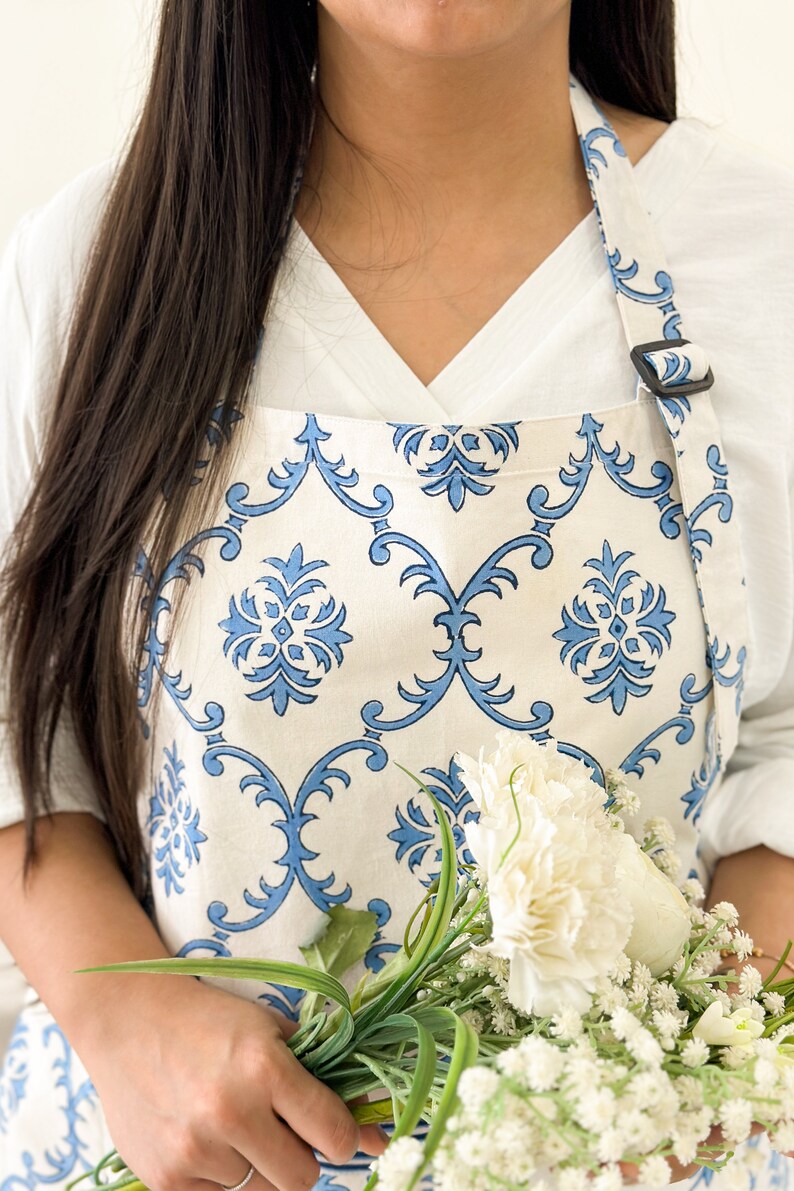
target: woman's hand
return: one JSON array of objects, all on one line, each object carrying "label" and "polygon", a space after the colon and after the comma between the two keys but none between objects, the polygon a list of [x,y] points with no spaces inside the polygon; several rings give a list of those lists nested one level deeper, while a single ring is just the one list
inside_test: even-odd
[{"label": "woman's hand", "polygon": [[[248,1185],[249,1191],[305,1191],[316,1183],[321,1169],[310,1147],[314,1147],[331,1163],[347,1162],[360,1149],[377,1156],[387,1144],[377,1126],[358,1126],[342,1099],[304,1069],[285,1043],[297,1026],[280,1013],[186,977],[161,976],[160,1009],[146,1010],[142,1021],[118,1013],[112,1032],[106,1022],[79,1051],[96,1086],[114,1143],[125,1161],[151,1191],[218,1191],[218,1184],[233,1186],[244,1179],[252,1163],[257,1172]],[[129,975],[132,984],[141,977]]]}]

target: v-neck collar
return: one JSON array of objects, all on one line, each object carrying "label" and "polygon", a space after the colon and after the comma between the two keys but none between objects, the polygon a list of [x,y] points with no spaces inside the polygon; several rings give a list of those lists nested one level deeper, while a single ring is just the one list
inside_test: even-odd
[{"label": "v-neck collar", "polygon": [[[280,320],[299,325],[302,335],[345,373],[378,412],[403,408],[406,420],[456,422],[466,419],[467,412],[486,403],[580,300],[600,281],[608,277],[595,211],[591,210],[526,278],[429,384],[424,384],[370,318],[327,259],[293,218],[272,304]],[[671,124],[632,168],[644,192],[653,196],[652,213],[657,216],[673,201],[707,152],[708,139],[699,121],[680,118]],[[682,141],[686,162],[679,161]]]}]

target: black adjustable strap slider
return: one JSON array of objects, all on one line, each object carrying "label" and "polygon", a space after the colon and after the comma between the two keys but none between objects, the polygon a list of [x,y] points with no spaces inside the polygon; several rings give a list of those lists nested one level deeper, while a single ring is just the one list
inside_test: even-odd
[{"label": "black adjustable strap slider", "polygon": [[[658,397],[676,397],[685,396],[709,389],[714,383],[713,373],[700,348],[683,338],[673,338],[638,345],[632,348],[630,353],[631,359],[643,382]],[[705,374],[690,379],[694,364],[696,371],[703,372],[703,362],[706,369]],[[694,347],[694,352],[688,352],[684,350],[688,346]],[[701,365],[692,356],[701,356]]]}]

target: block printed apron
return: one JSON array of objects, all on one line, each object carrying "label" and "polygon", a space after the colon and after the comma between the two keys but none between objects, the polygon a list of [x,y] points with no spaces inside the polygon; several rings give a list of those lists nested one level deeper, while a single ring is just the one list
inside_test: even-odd
[{"label": "block printed apron", "polygon": [[[458,749],[474,754],[504,727],[548,741],[595,767],[621,767],[641,796],[643,812],[671,818],[687,871],[698,873],[697,822],[705,797],[714,795],[737,738],[749,628],[732,493],[703,351],[683,340],[670,277],[624,150],[602,113],[572,79],[572,107],[626,338],[641,379],[635,400],[590,413],[483,425],[403,424],[249,406],[235,427],[235,469],[215,520],[179,550],[159,580],[141,569],[153,620],[140,696],[145,717],[157,683],[160,697],[148,724],[152,777],[140,800],[140,822],[148,847],[149,910],[174,955],[262,956],[297,961],[334,904],[373,910],[380,928],[364,964],[376,972],[399,945],[407,919],[440,864],[431,808],[393,761],[422,774],[449,814],[462,860],[470,861],[462,831],[474,812],[452,757]],[[31,992],[8,1051],[0,1088],[0,1191],[60,1187],[112,1146],[95,1091],[63,1032]],[[300,994],[293,989],[221,982],[222,986],[297,1017]],[[324,1166],[318,1188],[356,1190],[366,1181],[367,1156],[344,1167]],[[782,1186],[789,1162],[768,1154],[758,1184]],[[168,658],[162,656],[171,603],[181,585],[184,599]]]}]

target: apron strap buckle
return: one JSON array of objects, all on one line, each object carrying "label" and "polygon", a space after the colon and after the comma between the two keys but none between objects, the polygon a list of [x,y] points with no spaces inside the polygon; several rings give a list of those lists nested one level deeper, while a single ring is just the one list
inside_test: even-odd
[{"label": "apron strap buckle", "polygon": [[673,338],[637,345],[631,349],[630,357],[645,386],[658,397],[675,397],[686,396],[709,389],[713,385],[714,377],[703,350],[688,340],[681,338]]}]

